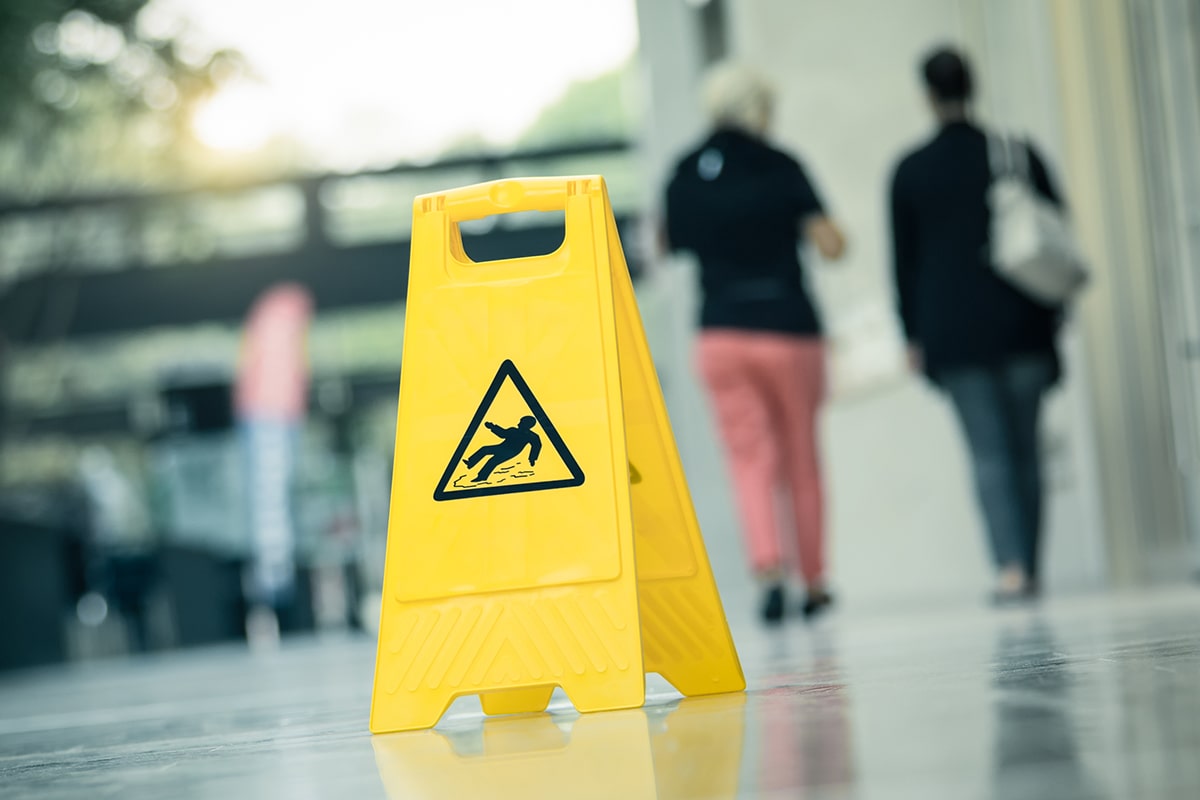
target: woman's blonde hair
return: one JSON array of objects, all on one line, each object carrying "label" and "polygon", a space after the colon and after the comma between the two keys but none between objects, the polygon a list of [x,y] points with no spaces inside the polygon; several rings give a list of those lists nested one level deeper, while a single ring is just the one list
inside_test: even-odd
[{"label": "woman's blonde hair", "polygon": [[713,125],[719,127],[733,127],[756,133],[764,132],[769,118],[774,98],[774,89],[760,73],[744,64],[726,61],[716,64],[708,70],[703,80],[702,97],[704,109]]}]

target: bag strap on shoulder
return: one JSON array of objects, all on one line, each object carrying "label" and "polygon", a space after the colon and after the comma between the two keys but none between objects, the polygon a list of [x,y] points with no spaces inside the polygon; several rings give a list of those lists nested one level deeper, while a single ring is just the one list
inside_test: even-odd
[{"label": "bag strap on shoulder", "polygon": [[1032,177],[1028,147],[1015,137],[1001,134],[988,134],[987,138],[990,170],[993,180],[1006,176],[1014,176],[1027,183],[1032,183]]}]

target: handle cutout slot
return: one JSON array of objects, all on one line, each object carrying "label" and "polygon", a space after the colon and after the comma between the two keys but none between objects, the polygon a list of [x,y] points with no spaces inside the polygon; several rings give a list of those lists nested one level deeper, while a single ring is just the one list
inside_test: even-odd
[{"label": "handle cutout slot", "polygon": [[563,246],[566,234],[564,210],[547,211],[526,211],[488,216],[459,222],[457,226],[463,253],[472,263],[481,264],[494,261],[540,257],[555,253]]}]

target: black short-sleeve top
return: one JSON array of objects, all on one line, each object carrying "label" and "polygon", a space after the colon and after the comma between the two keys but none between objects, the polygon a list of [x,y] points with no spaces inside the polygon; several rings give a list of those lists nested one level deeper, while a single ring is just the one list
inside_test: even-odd
[{"label": "black short-sleeve top", "polygon": [[804,219],[824,213],[823,204],[802,166],[792,157],[757,138],[735,130],[719,130],[679,162],[668,185],[665,201],[667,235],[671,249],[693,251],[699,262],[703,298],[700,316],[701,327],[757,330],[805,336],[820,336],[821,324],[804,282],[798,249]]}]

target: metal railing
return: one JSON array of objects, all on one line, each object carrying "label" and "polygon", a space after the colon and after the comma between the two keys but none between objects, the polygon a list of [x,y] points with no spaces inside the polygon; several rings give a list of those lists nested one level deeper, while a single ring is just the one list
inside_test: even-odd
[{"label": "metal railing", "polygon": [[[611,140],[552,148],[407,164],[349,174],[335,173],[214,185],[169,192],[96,194],[28,203],[0,203],[0,336],[17,345],[133,331],[138,328],[240,318],[253,294],[276,280],[296,280],[311,285],[319,307],[334,308],[402,300],[406,283],[411,202],[414,195],[462,184],[526,174],[599,172],[608,175],[620,225],[630,223],[640,204],[640,181],[629,141]],[[476,239],[487,244],[534,245],[555,233],[526,220],[503,218]]]}]

